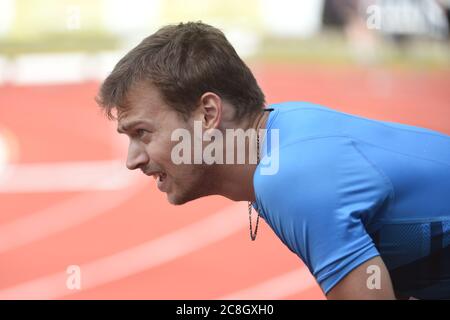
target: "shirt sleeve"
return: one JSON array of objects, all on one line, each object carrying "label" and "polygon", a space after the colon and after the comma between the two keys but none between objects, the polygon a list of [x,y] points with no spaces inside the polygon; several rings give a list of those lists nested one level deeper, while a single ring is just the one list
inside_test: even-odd
[{"label": "shirt sleeve", "polygon": [[272,175],[262,175],[259,166],[254,180],[258,209],[262,216],[287,247],[301,258],[315,277],[322,289],[326,294],[341,280],[356,267],[379,254],[365,227],[376,214],[377,210],[388,202],[392,189],[388,180],[364,155],[358,148],[355,142],[347,138],[339,137],[328,137],[324,138],[311,139],[282,147],[279,151],[279,171]]}]

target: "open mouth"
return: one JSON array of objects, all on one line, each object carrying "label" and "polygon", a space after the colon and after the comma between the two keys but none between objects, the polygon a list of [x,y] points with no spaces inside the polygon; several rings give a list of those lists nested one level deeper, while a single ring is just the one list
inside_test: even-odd
[{"label": "open mouth", "polygon": [[145,174],[149,176],[152,176],[156,181],[157,186],[160,191],[165,191],[167,188],[167,183],[168,177],[166,173],[158,171],[144,171]]},{"label": "open mouth", "polygon": [[158,173],[157,176],[157,186],[160,191],[165,192],[167,191],[167,185],[166,181],[168,180],[167,175],[168,174],[162,173]]},{"label": "open mouth", "polygon": [[162,182],[166,179],[167,175],[164,173],[158,173],[154,175],[154,176],[157,181],[158,182]]}]

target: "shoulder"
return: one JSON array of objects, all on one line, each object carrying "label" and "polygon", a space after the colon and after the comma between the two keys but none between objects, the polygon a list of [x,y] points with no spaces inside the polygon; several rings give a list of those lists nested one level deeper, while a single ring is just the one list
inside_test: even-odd
[{"label": "shoulder", "polygon": [[[352,139],[344,136],[327,136],[299,140],[289,144],[271,150],[270,165],[279,169],[272,174],[264,174],[264,159],[257,169],[254,178],[254,185],[256,196],[268,207],[280,206],[280,201],[289,208],[304,209],[301,211],[308,212],[317,211],[318,207],[323,212],[332,210],[345,203],[362,201],[384,197],[390,192],[390,185],[384,176],[359,151]],[[278,160],[277,166],[273,163]]]}]

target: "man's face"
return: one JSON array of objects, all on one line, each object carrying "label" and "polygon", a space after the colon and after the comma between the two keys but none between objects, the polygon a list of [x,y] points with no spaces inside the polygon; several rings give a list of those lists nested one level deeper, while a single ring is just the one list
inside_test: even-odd
[{"label": "man's face", "polygon": [[158,89],[148,84],[137,84],[130,89],[127,109],[118,112],[118,132],[126,133],[129,138],[129,144],[127,162],[128,169],[132,170],[140,168],[145,174],[155,177],[159,190],[167,193],[168,201],[173,204],[181,204],[208,194],[208,187],[202,181],[207,169],[204,165],[185,164],[175,165],[171,159],[171,150],[179,141],[171,141],[171,135],[174,130],[182,128],[192,131],[194,126],[190,124],[193,120],[184,120],[179,113],[168,106],[162,99]]}]

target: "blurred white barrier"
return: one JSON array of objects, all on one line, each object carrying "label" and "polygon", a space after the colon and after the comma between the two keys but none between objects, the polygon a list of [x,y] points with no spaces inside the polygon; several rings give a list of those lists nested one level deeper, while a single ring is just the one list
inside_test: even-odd
[{"label": "blurred white barrier", "polygon": [[322,23],[322,15],[324,3],[324,0],[311,0],[307,1],[289,0],[260,0],[261,14],[265,28],[267,33],[279,36],[291,36],[306,37],[314,35],[320,30]]},{"label": "blurred white barrier", "polygon": [[111,72],[115,65],[125,53],[120,51],[109,51],[96,54],[78,53],[46,54],[26,54],[20,55],[12,59],[0,56],[0,85],[7,83],[18,85],[40,84],[73,83],[95,80],[101,81]]},{"label": "blurred white barrier", "polygon": [[0,3],[0,36],[7,34],[10,30],[12,26],[14,20],[15,14],[15,1],[13,0],[1,0]]}]

